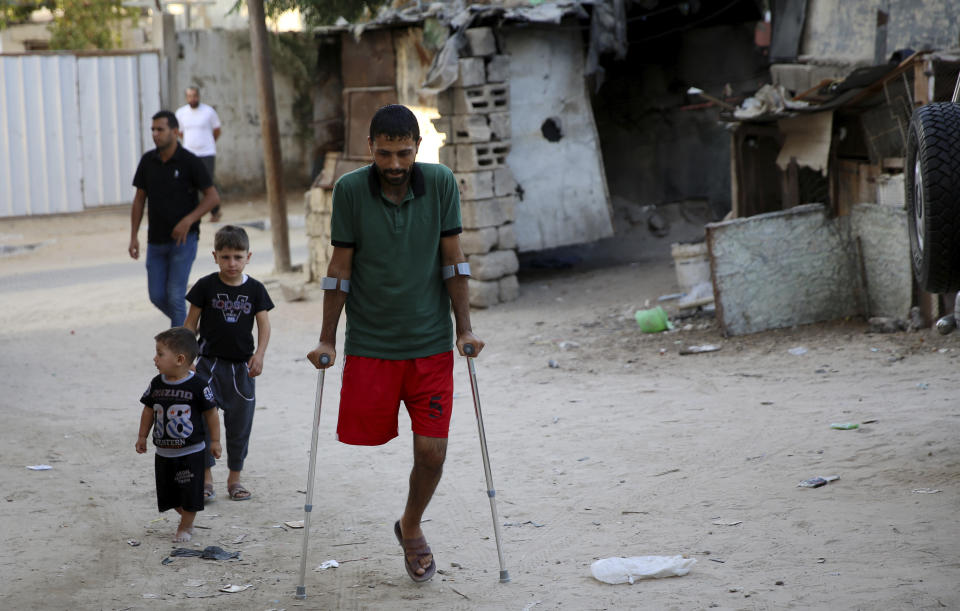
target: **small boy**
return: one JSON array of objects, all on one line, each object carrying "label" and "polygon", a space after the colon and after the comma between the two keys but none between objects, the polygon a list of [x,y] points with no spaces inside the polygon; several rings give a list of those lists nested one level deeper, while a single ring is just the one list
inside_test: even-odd
[{"label": "small boy", "polygon": [[173,542],[185,542],[191,539],[196,512],[203,510],[203,480],[205,437],[209,440],[209,451],[218,458],[221,454],[219,422],[212,392],[204,379],[190,370],[199,349],[195,336],[190,330],[175,326],[155,336],[156,348],[154,362],[159,372],[140,399],[143,404],[136,450],[140,454],[147,452],[147,436],[153,427],[153,442],[156,447],[155,474],[159,512],[174,508],[181,517]]},{"label": "small boy", "polygon": [[[208,379],[223,413],[229,473],[227,481],[227,491],[230,498],[239,501],[251,499],[251,493],[239,482],[247,452],[255,406],[255,377],[262,373],[264,355],[270,336],[268,312],[274,305],[263,284],[245,274],[244,269],[250,258],[248,235],[243,228],[227,225],[215,233],[213,258],[221,270],[198,280],[185,297],[191,304],[184,326],[195,332],[199,329],[200,354],[195,371]],[[210,501],[215,498],[212,473],[214,458],[207,453],[203,499]],[[252,331],[254,320],[257,325],[257,342],[255,351]]]}]

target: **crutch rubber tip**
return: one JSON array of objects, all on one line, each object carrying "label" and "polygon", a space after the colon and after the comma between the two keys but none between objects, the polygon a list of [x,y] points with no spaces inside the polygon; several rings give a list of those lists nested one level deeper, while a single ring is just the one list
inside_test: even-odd
[{"label": "crutch rubber tip", "polygon": [[304,600],[306,597],[305,590],[305,586],[297,586],[295,597],[296,599],[300,600]]},{"label": "crutch rubber tip", "polygon": [[504,570],[500,571],[500,580],[499,578],[500,583],[506,583],[510,582],[510,578],[509,573],[507,570]]}]

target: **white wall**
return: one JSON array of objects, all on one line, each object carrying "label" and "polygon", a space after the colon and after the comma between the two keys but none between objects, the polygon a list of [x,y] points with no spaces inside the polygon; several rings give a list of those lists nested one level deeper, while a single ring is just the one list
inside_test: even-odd
[{"label": "white wall", "polygon": [[[179,55],[175,63],[174,82],[170,91],[178,93],[171,111],[185,103],[183,93],[188,85],[198,85],[201,91],[201,100],[216,109],[222,124],[222,134],[217,144],[216,182],[224,192],[265,189],[265,174],[256,81],[253,67],[248,30],[189,30],[176,33]],[[295,94],[291,80],[279,70],[274,61],[274,83],[285,183],[291,187],[308,183],[310,165],[309,152],[312,136],[305,142],[298,141],[292,106]]]},{"label": "white wall", "polygon": [[[595,241],[613,235],[608,193],[597,131],[583,75],[584,57],[582,36],[578,30],[538,29],[504,29],[505,49],[510,58],[510,92],[511,150],[507,163],[524,192],[523,200],[517,202],[515,228],[518,250],[523,252]],[[558,142],[547,141],[541,130],[542,123],[553,116],[560,119],[563,136]]]}]

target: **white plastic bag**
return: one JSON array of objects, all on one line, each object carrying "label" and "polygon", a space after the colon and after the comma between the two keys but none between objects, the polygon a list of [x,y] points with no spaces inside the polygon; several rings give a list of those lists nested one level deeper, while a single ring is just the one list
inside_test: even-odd
[{"label": "white plastic bag", "polygon": [[607,558],[595,561],[591,566],[592,575],[598,580],[610,584],[634,583],[634,580],[687,575],[696,559],[678,556],[645,556],[625,558],[621,557]]}]

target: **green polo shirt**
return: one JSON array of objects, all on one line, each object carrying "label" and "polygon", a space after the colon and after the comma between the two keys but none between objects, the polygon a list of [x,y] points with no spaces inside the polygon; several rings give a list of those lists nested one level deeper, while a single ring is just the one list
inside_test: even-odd
[{"label": "green polo shirt", "polygon": [[458,185],[453,173],[444,165],[415,163],[411,173],[410,188],[399,206],[384,196],[375,166],[371,165],[343,175],[334,186],[331,226],[331,241],[334,246],[353,248],[350,290],[346,302],[347,320],[345,354],[395,360],[425,357],[451,350],[453,335],[449,296],[441,276],[440,238],[462,233]]}]

